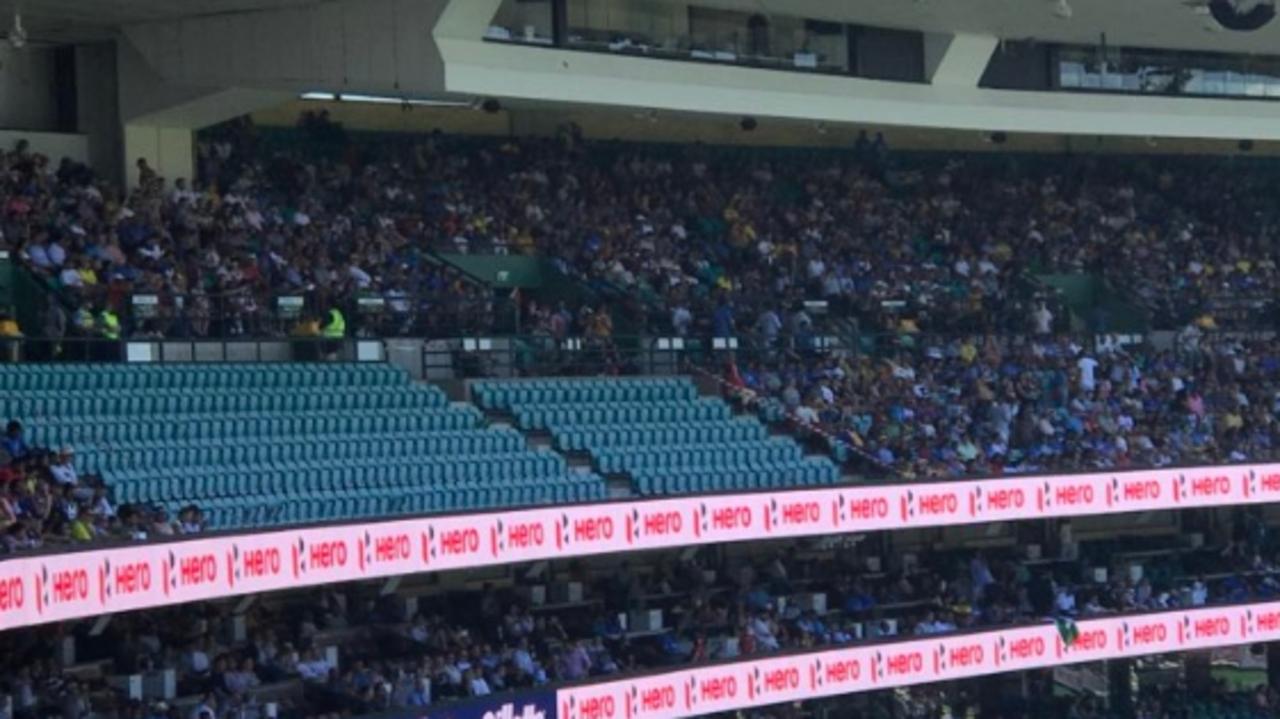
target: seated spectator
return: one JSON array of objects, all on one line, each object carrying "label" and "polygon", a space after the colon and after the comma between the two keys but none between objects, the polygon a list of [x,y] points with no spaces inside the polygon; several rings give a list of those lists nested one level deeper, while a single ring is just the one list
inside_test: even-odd
[{"label": "seated spectator", "polygon": [[60,485],[77,485],[80,480],[74,465],[74,453],[72,448],[63,446],[50,464],[48,469],[54,480]]},{"label": "seated spectator", "polygon": [[0,464],[7,464],[11,462],[25,459],[31,450],[25,441],[22,424],[16,420],[10,420],[6,426],[5,434],[0,440]]}]

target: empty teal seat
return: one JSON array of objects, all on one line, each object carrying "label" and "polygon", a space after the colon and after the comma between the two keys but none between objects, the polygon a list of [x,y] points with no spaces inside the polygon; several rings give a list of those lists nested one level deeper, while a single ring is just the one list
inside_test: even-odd
[{"label": "empty teal seat", "polygon": [[793,439],[771,437],[756,418],[733,417],[728,405],[716,398],[700,398],[689,378],[612,378],[479,381],[471,386],[473,396],[481,406],[510,412],[521,427],[548,431],[552,434],[556,447],[566,452],[589,452],[599,472],[629,476],[637,494],[653,495],[831,484],[839,480],[839,470],[826,458],[806,457]]},{"label": "empty teal seat", "polygon": [[475,406],[453,405],[439,388],[411,383],[405,372],[380,364],[0,365],[0,412],[23,421],[34,444],[75,447],[81,471],[102,474],[118,502],[162,504],[173,509],[192,502],[206,508],[212,527],[236,528],[555,501],[551,488],[573,487],[572,497],[603,498],[604,484],[597,475],[570,472],[562,455],[529,449],[522,434],[512,429],[485,429],[482,414]]}]

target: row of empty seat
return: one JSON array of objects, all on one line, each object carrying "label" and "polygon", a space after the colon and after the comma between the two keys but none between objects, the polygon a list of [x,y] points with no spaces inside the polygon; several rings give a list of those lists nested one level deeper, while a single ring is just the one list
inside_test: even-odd
[{"label": "row of empty seat", "polygon": [[157,389],[42,391],[24,392],[0,400],[0,412],[12,416],[44,417],[51,416],[117,416],[194,413],[301,412],[333,410],[398,409],[441,407],[447,402],[442,393],[421,387],[411,387],[338,385],[333,387],[275,388],[239,388],[221,389],[210,387]]},{"label": "row of empty seat", "polygon": [[597,475],[570,469],[564,457],[552,451],[529,449],[519,431],[485,427],[482,413],[473,405],[451,404],[439,388],[413,384],[403,371],[381,364],[248,364],[188,365],[11,365],[0,367],[0,411],[25,423],[32,444],[75,448],[82,471],[102,474],[118,502],[158,504],[174,510],[191,502],[205,509],[214,528],[234,528],[518,505],[592,501],[604,498],[606,486]]},{"label": "row of empty seat", "polygon": [[228,363],[224,364],[25,364],[8,367],[0,375],[0,391],[22,391],[130,389],[207,388],[226,390],[238,388],[289,388],[353,386],[374,387],[378,386],[403,387],[405,379],[403,372],[389,365],[382,364],[334,365],[330,364]]},{"label": "row of empty seat", "polygon": [[630,476],[634,491],[643,495],[834,484],[840,471],[826,458],[806,458],[791,438],[768,438],[766,430],[754,418],[735,418],[723,400],[699,397],[696,388],[688,378],[594,379],[488,380],[472,385],[473,397],[483,408],[510,412],[521,428],[550,431],[556,446],[567,451],[588,451],[600,472]]},{"label": "row of empty seat", "polygon": [[362,434],[427,430],[437,432],[464,430],[478,427],[483,417],[478,409],[470,405],[450,408],[298,412],[202,413],[170,415],[165,422],[157,423],[149,415],[111,416],[44,417],[29,430],[32,441],[38,445],[56,447],[65,444],[140,442],[152,442],[182,439],[233,439],[241,437],[287,437],[335,434]]}]

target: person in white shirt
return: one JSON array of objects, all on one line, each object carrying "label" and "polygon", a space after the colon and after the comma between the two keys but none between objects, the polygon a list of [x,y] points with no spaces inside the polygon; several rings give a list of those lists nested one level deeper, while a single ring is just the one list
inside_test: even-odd
[{"label": "person in white shirt", "polygon": [[528,649],[528,644],[526,639],[522,637],[517,646],[512,653],[512,661],[515,667],[527,676],[533,676],[537,668],[532,655]]},{"label": "person in white shirt", "polygon": [[81,288],[84,284],[83,279],[76,269],[68,267],[59,274],[59,280],[63,287]]},{"label": "person in white shirt", "polygon": [[254,671],[254,661],[250,658],[245,658],[242,663],[240,669],[229,671],[224,675],[225,688],[233,694],[241,694],[262,684]]},{"label": "person in white shirt", "polygon": [[756,641],[758,647],[763,650],[768,651],[776,651],[780,649],[780,644],[773,632],[770,620],[762,615],[758,615],[751,620],[749,628]]},{"label": "person in white shirt", "polygon": [[31,264],[38,268],[47,270],[52,268],[53,266],[49,257],[47,246],[38,242],[34,242],[26,247],[26,251],[27,257]]},{"label": "person in white shirt", "polygon": [[1064,614],[1074,614],[1076,610],[1076,600],[1074,594],[1067,587],[1063,587],[1058,590],[1055,602],[1055,605],[1058,611]]},{"label": "person in white shirt", "polygon": [[330,667],[327,661],[314,649],[309,651],[303,659],[297,663],[297,670],[300,677],[306,681],[323,681],[327,679]]},{"label": "person in white shirt", "polygon": [[1047,335],[1051,333],[1054,317],[1053,313],[1049,310],[1044,302],[1040,302],[1032,314],[1032,319],[1035,333],[1039,335]]},{"label": "person in white shirt", "polygon": [[471,697],[477,697],[486,696],[491,694],[491,690],[485,678],[479,673],[468,670],[467,675],[467,686]]},{"label": "person in white shirt", "polygon": [[672,311],[672,325],[675,336],[686,337],[693,320],[692,315],[688,308],[683,305],[677,305]]},{"label": "person in white shirt", "polygon": [[1087,392],[1092,392],[1096,387],[1096,379],[1095,372],[1099,362],[1088,354],[1078,359],[1077,364],[1080,374],[1079,384],[1082,391]]},{"label": "person in white shirt", "polygon": [[67,253],[60,243],[53,241],[48,244],[47,249],[47,255],[49,261],[53,268],[61,267],[65,264],[67,257]]},{"label": "person in white shirt", "polygon": [[1203,581],[1197,579],[1192,585],[1190,591],[1190,602],[1192,606],[1202,606],[1206,604],[1208,592],[1207,587]]},{"label": "person in white shirt", "polygon": [[59,485],[78,485],[78,475],[74,465],[74,453],[72,448],[63,446],[59,452],[54,463],[49,466],[51,475]]}]

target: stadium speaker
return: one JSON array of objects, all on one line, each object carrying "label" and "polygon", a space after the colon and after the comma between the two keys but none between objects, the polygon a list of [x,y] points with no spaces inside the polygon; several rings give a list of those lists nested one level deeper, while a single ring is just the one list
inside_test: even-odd
[{"label": "stadium speaker", "polygon": [[990,133],[990,140],[993,144],[1002,145],[1007,141],[1008,137],[1006,132],[1002,131],[998,131]]},{"label": "stadium speaker", "polygon": [[746,116],[740,119],[740,127],[742,131],[747,132],[753,131],[757,128],[758,124],[757,120],[754,117]]},{"label": "stadium speaker", "polygon": [[1276,13],[1274,0],[1211,0],[1208,6],[1212,18],[1225,29],[1244,32],[1255,31],[1265,26],[1273,20]]},{"label": "stadium speaker", "polygon": [[1238,142],[1238,149],[1242,152],[1251,152],[1254,148],[1254,141],[1249,139],[1245,139]]},{"label": "stadium speaker", "polygon": [[496,114],[502,109],[502,105],[498,100],[491,98],[486,98],[481,104],[481,109],[488,114]]}]

